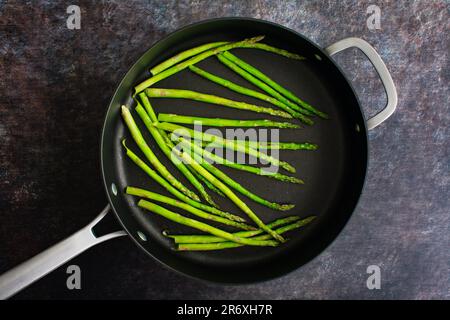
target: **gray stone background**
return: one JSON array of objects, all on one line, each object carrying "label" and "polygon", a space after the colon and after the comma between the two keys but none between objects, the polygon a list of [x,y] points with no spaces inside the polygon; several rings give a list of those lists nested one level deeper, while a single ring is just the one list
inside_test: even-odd
[{"label": "gray stone background", "polygon": [[[136,59],[154,42],[180,27],[207,18],[231,16],[255,17],[279,23],[302,33],[321,46],[326,46],[345,37],[354,36],[364,38],[376,48],[386,63],[397,86],[399,101],[396,113],[384,124],[369,133],[370,159],[366,187],[356,211],[340,237],[320,256],[299,270],[277,280],[248,286],[221,286],[194,281],[163,268],[124,237],[91,249],[70,262],[82,268],[82,290],[66,290],[65,265],[17,295],[17,299],[157,298],[290,299],[342,299],[353,298],[376,299],[450,299],[450,236],[449,197],[450,193],[449,70],[449,3],[445,1],[152,1],[0,1],[0,274],[74,232],[89,222],[105,206],[106,200],[102,187],[99,163],[99,140],[104,112],[117,83]],[[335,56],[357,89],[367,116],[381,109],[385,102],[383,90],[369,63],[358,50],[349,50]],[[67,30],[66,25],[66,7],[71,4],[79,5],[82,11],[81,30]],[[366,268],[374,264],[380,266],[382,274],[381,290],[368,290]],[[381,30],[368,30],[366,9],[372,3],[381,8]],[[117,226],[111,217],[111,227]]]}]

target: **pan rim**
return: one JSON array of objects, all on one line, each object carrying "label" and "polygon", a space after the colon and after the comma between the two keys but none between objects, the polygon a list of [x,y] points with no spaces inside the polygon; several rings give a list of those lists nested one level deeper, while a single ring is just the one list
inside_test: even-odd
[{"label": "pan rim", "polygon": [[361,187],[359,193],[355,197],[353,209],[348,213],[348,217],[340,230],[336,232],[328,243],[324,245],[320,252],[319,252],[303,264],[282,271],[274,272],[270,275],[263,278],[256,279],[251,279],[247,281],[227,281],[213,280],[189,273],[183,271],[161,260],[145,248],[132,233],[125,224],[114,205],[106,177],[104,162],[105,128],[106,130],[108,116],[113,106],[113,102],[118,92],[131,70],[150,52],[179,33],[198,26],[206,24],[224,21],[231,21],[254,22],[268,25],[282,30],[291,33],[312,45],[320,52],[330,60],[333,65],[345,80],[353,95],[357,104],[361,117],[365,119],[359,98],[355,91],[354,87],[345,74],[342,69],[324,49],[302,34],[294,30],[274,22],[250,17],[222,17],[203,20],[183,26],[169,33],[154,43],[129,67],[117,86],[108,104],[104,117],[101,135],[100,146],[100,160],[103,184],[110,206],[120,225],[127,233],[138,247],[164,267],[186,277],[210,284],[214,284],[238,286],[265,282],[285,276],[297,270],[314,261],[322,255],[336,240],[346,228],[354,212],[358,205],[366,185],[367,171],[369,163],[369,147],[367,123],[364,119],[362,126],[365,128],[359,133],[364,135],[365,149],[366,151],[364,155],[365,161]]}]

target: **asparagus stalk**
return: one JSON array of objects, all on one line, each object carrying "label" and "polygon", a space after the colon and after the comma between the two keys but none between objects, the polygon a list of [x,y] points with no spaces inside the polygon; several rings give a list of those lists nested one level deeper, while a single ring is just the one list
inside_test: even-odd
[{"label": "asparagus stalk", "polygon": [[289,100],[282,95],[271,87],[248,72],[230,60],[226,58],[223,54],[216,56],[223,64],[235,72],[248,81],[261,89],[273,97],[277,99],[299,113],[298,119],[302,121],[307,124],[313,124],[312,120],[303,115],[312,115],[312,113],[306,109],[302,108]]},{"label": "asparagus stalk", "polygon": [[305,183],[300,179],[293,177],[289,176],[278,173],[270,172],[262,168],[241,164],[229,161],[226,159],[208,151],[208,150],[202,148],[193,141],[189,142],[188,140],[184,139],[180,139],[180,143],[182,144],[183,148],[191,148],[195,153],[199,155],[203,158],[207,158],[211,160],[215,163],[221,164],[232,168],[248,172],[262,176],[270,177],[271,178],[282,181],[300,184]]},{"label": "asparagus stalk", "polygon": [[[148,175],[155,181],[163,187],[170,193],[180,200],[186,202],[192,206],[207,212],[214,214],[218,216],[224,217],[234,221],[242,222],[246,221],[240,217],[227,212],[222,211],[214,207],[206,205],[202,203],[193,200],[182,193],[172,186],[155,171],[152,169],[127,147],[123,139],[122,143],[126,151],[127,156],[139,167]],[[146,197],[147,190],[139,189],[141,194],[139,195],[142,197]]]},{"label": "asparagus stalk", "polygon": [[[186,166],[189,170],[198,180],[203,182],[208,188],[217,194],[223,197],[224,197],[224,194],[208,181],[196,171],[189,165]],[[158,129],[161,132],[163,137],[170,149],[173,149],[175,146],[168,136],[166,132],[164,130]]]},{"label": "asparagus stalk", "polygon": [[242,238],[234,235],[230,233],[214,227],[200,221],[185,217],[179,214],[166,209],[154,203],[142,199],[138,202],[138,206],[160,215],[170,220],[180,224],[184,225],[209,233],[216,236],[221,237],[236,243],[255,246],[276,246],[278,242],[271,240],[266,239],[264,240],[256,240],[248,238]]},{"label": "asparagus stalk", "polygon": [[245,44],[241,47],[244,48],[251,48],[258,49],[270,52],[287,57],[288,58],[299,60],[303,60],[307,58],[300,55],[293,53],[290,52],[286,50],[278,48],[262,43],[248,43],[250,44]]},{"label": "asparagus stalk", "polygon": [[[144,102],[144,105],[146,109],[147,113],[152,121],[153,122],[158,122],[156,114],[153,109],[150,103],[146,103],[146,101],[150,102],[144,92],[141,92],[139,95]],[[203,181],[208,188],[217,193],[222,195],[221,192],[210,183],[206,180],[188,165],[189,166],[186,166],[193,175],[197,177],[197,179]],[[164,130],[157,128],[158,131],[164,140],[166,144],[170,149],[174,148],[174,145]],[[200,192],[205,199],[209,199],[213,202],[212,198],[207,194],[204,194],[202,190]],[[209,202],[211,201],[206,200]]]},{"label": "asparagus stalk", "polygon": [[161,72],[186,59],[208,50],[214,48],[228,44],[228,42],[212,42],[195,47],[181,52],[166,60],[149,70],[153,76]]},{"label": "asparagus stalk", "polygon": [[205,94],[189,90],[173,89],[149,88],[145,90],[145,92],[149,98],[181,98],[210,103],[224,106],[232,108],[251,111],[259,113],[264,113],[285,118],[293,118],[290,114],[283,111],[273,109],[247,103],[243,102],[240,102],[217,96],[213,95]]},{"label": "asparagus stalk", "polygon": [[277,234],[263,223],[260,219],[233,191],[227,186],[199,164],[193,160],[191,156],[185,152],[180,152],[176,147],[172,151],[176,153],[180,157],[188,163],[192,164],[192,166],[198,173],[202,175],[215,186],[220,190],[234,203],[255,222],[258,226],[269,234],[275,239],[281,242],[284,242],[284,240],[281,236]]},{"label": "asparagus stalk", "polygon": [[269,149],[274,150],[272,149],[287,150],[317,150],[318,146],[316,144],[308,143],[283,143],[279,142],[281,143],[259,143],[258,145],[258,149]]},{"label": "asparagus stalk", "polygon": [[[290,114],[295,118],[307,121],[309,125],[313,123],[310,119],[305,117],[300,113],[291,108],[287,105],[279,100],[274,98],[270,96],[248,88],[239,85],[230,81],[217,76],[207,72],[193,65],[189,66],[190,70],[203,77],[207,79],[225,87],[233,91],[249,96],[253,97],[258,99],[272,104],[279,107],[284,110]],[[306,114],[311,114],[313,113],[306,112]]]},{"label": "asparagus stalk", "polygon": [[286,211],[291,209],[295,206],[291,204],[282,204],[271,202],[253,193],[234,180],[223,172],[215,167],[211,164],[206,161],[202,161],[201,165],[220,180],[228,185],[232,188],[251,199],[256,202],[272,209],[283,211]]},{"label": "asparagus stalk", "polygon": [[[228,44],[230,42],[214,42],[198,46],[184,51],[170,58],[150,69],[151,74],[155,75],[184,60],[190,57],[194,56],[207,50]],[[301,60],[305,59],[304,57],[294,53],[262,43],[245,43],[240,47],[245,48],[251,48],[258,49],[278,54],[292,59]]]},{"label": "asparagus stalk", "polygon": [[127,194],[146,198],[155,201],[167,204],[184,210],[204,219],[210,220],[227,225],[235,227],[240,229],[247,230],[255,230],[254,227],[241,222],[238,222],[214,215],[201,210],[181,201],[172,198],[156,193],[149,191],[144,192],[140,189],[132,187],[127,187],[126,192]]},{"label": "asparagus stalk", "polygon": [[251,120],[239,120],[231,119],[215,118],[211,118],[192,116],[186,116],[174,114],[158,113],[158,121],[165,122],[187,124],[195,124],[195,122],[199,122],[203,125],[207,126],[224,127],[265,127],[288,128],[300,128],[299,126],[291,123],[285,122],[277,122],[265,119]]},{"label": "asparagus stalk", "polygon": [[[226,242],[227,240],[223,238],[209,235],[173,235],[163,230],[163,235],[167,237],[172,238],[176,244],[187,243],[209,243]],[[288,224],[299,220],[300,218],[297,216],[289,216],[291,217],[281,218],[276,220],[268,224],[269,228],[274,228],[279,226]],[[247,238],[255,236],[265,232],[261,229],[250,231],[243,231],[232,233],[235,235],[240,237]]]},{"label": "asparagus stalk", "polygon": [[[203,243],[187,243],[179,244],[177,250],[182,251],[200,251],[219,250],[223,249],[240,247],[243,245],[235,242],[225,241],[227,242]],[[312,221],[315,217],[314,216],[304,219],[283,227],[276,229],[277,234],[282,234],[287,232],[304,226]],[[267,239],[271,239],[269,235],[261,235],[255,237],[249,238],[252,239],[262,241]]]},{"label": "asparagus stalk", "polygon": [[[157,128],[151,125],[152,120],[142,106],[138,102],[138,106],[135,109],[160,148],[166,156],[192,184],[199,192],[204,199],[210,204],[215,207],[217,206],[210,196],[206,191],[203,186],[181,161],[177,161],[172,153],[170,148],[167,145],[165,140]],[[139,97],[141,97],[143,104],[146,105],[146,109],[153,109],[147,97],[143,94]]]},{"label": "asparagus stalk", "polygon": [[[318,145],[310,143],[304,142],[306,143],[283,142],[273,143],[268,143],[253,141],[235,140],[237,144],[247,145],[259,150],[277,150],[275,149],[282,150],[318,150]],[[202,146],[207,146],[211,145],[214,146],[215,144],[214,142],[202,141]]]},{"label": "asparagus stalk", "polygon": [[172,132],[177,135],[184,135],[189,138],[194,137],[204,141],[209,141],[214,143],[239,152],[245,153],[249,155],[265,161],[270,163],[275,166],[283,168],[289,172],[294,173],[296,172],[295,168],[288,163],[277,159],[264,153],[258,151],[248,146],[241,143],[235,143],[235,141],[224,139],[218,136],[193,130],[189,128],[182,126],[170,123],[165,122],[161,122],[152,124],[163,130]]},{"label": "asparagus stalk", "polygon": [[223,197],[225,197],[225,195],[218,189],[202,176],[197,172],[190,166],[188,166],[189,170],[200,180],[211,190],[217,194]]},{"label": "asparagus stalk", "polygon": [[225,52],[223,55],[225,58],[231,61],[254,76],[258,78],[283,95],[294,102],[300,105],[305,109],[323,118],[328,118],[327,114],[324,113],[316,109],[309,104],[299,98],[293,93],[277,83],[270,78],[262,72],[229,52]]},{"label": "asparagus stalk", "polygon": [[150,162],[163,177],[173,186],[178,189],[189,197],[197,201],[201,201],[195,193],[191,191],[175,178],[159,160],[153,152],[145,141],[130,112],[128,108],[123,105],[121,109],[122,109],[122,116],[134,140],[146,157]]},{"label": "asparagus stalk", "polygon": [[187,60],[177,64],[169,68],[146,80],[135,87],[135,92],[138,93],[158,82],[168,77],[185,69],[191,65],[195,64],[209,57],[217,54],[221,52],[229,50],[249,44],[257,42],[262,40],[265,36],[258,36],[256,37],[242,40],[242,41],[231,43],[218,47],[205,51]]}]

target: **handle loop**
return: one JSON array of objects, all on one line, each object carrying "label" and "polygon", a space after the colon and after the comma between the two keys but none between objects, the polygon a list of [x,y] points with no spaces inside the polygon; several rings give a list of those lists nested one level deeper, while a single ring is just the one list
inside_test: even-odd
[{"label": "handle loop", "polygon": [[352,37],[340,40],[324,49],[331,56],[341,51],[351,47],[355,47],[361,50],[369,60],[374,67],[380,78],[385,90],[387,97],[387,103],[384,109],[374,116],[367,120],[367,126],[369,130],[375,128],[389,118],[395,110],[398,102],[397,92],[391,76],[385,64],[382,59],[373,47],[363,39]]}]

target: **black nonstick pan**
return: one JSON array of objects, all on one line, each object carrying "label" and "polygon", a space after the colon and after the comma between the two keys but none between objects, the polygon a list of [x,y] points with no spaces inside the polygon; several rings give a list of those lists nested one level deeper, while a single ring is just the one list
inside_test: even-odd
[{"label": "black nonstick pan", "polygon": [[[387,69],[376,51],[366,41],[356,38],[348,38],[322,49],[300,34],[277,24],[254,19],[226,18],[200,22],[178,30],[157,43],[134,64],[120,83],[107,110],[103,128],[101,146],[101,164],[104,184],[109,203],[101,215],[85,228],[0,277],[0,298],[7,298],[93,245],[118,236],[129,235],[140,248],[169,268],[195,278],[214,282],[234,284],[256,282],[275,278],[300,267],[318,255],[335,239],[351,216],[363,189],[366,174],[368,149],[367,132],[387,119],[395,110],[397,99],[395,87]],[[125,195],[123,190],[128,185],[140,187],[166,194],[162,188],[151,180],[125,156],[120,141],[129,136],[120,117],[120,106],[124,104],[133,107],[133,86],[150,76],[149,68],[181,51],[205,43],[217,41],[234,41],[265,34],[264,42],[305,56],[307,60],[297,61],[255,49],[234,49],[234,53],[261,69],[271,77],[330,116],[329,120],[316,119],[315,125],[299,130],[282,130],[280,141],[307,141],[317,143],[320,147],[316,152],[281,151],[280,157],[297,167],[297,176],[305,180],[305,185],[292,185],[230,169],[222,169],[242,184],[249,187],[257,194],[276,202],[296,204],[295,208],[287,212],[272,211],[241,196],[264,221],[271,221],[280,217],[294,214],[303,217],[314,215],[318,216],[310,225],[289,234],[287,243],[274,248],[260,248],[248,247],[210,252],[178,252],[173,249],[170,240],[161,235],[161,231],[167,229],[175,233],[192,233],[192,230],[178,226],[137,207],[135,198]],[[357,97],[350,83],[331,57],[335,53],[350,47],[356,47],[362,50],[374,66],[380,76],[388,98],[387,106],[373,118],[365,120]],[[252,119],[256,114],[203,103],[180,99],[152,99],[156,111],[211,117]],[[187,69],[158,83],[155,87],[189,89],[266,106],[263,102],[237,94],[197,76]],[[97,237],[91,229],[111,208],[124,230]],[[205,69],[246,86],[246,82],[211,57],[198,65]],[[238,209],[225,199],[216,198],[220,206],[227,211],[239,213]],[[157,149],[153,148],[162,161],[174,174],[178,173]],[[154,146],[153,140],[147,135],[147,141]],[[129,138],[130,147],[137,149]],[[188,185],[182,176],[176,175]]]}]

